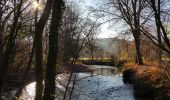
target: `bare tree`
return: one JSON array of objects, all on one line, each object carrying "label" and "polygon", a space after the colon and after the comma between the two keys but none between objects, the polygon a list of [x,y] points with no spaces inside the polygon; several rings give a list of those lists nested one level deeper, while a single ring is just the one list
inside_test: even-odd
[{"label": "bare tree", "polygon": [[7,2],[9,1],[1,0],[0,3],[0,62],[1,62],[4,51],[4,48],[6,43],[6,39],[5,38],[7,37],[7,33],[6,35],[5,33],[4,30],[5,32],[5,27],[10,17],[14,10],[10,8],[11,7],[7,5]]},{"label": "bare tree", "polygon": [[61,25],[62,27],[61,21],[62,23],[62,15],[64,11],[65,5],[64,6],[64,1],[62,0],[55,0],[53,4],[53,8],[51,24],[49,36],[49,50],[47,64],[46,71],[45,86],[44,95],[43,99],[45,100],[49,99],[47,100],[54,100],[55,98],[55,82],[57,62],[58,46],[58,36],[60,29]]},{"label": "bare tree", "polygon": [[[150,33],[153,32],[148,30],[152,28],[150,28],[146,26],[147,27],[142,28],[144,34],[157,46],[167,53],[170,54],[170,41],[168,37],[168,30],[167,32],[166,28],[163,23],[164,23],[163,20],[163,15],[167,15],[168,18],[169,14],[169,11],[165,9],[162,8],[164,7],[160,5],[163,3],[165,3],[165,2],[160,0],[156,1],[152,0],[148,0],[148,4],[149,3],[151,8],[154,13],[155,24],[156,24],[157,35],[155,37],[155,34]],[[165,4],[164,6],[166,6]]]},{"label": "bare tree", "polygon": [[43,61],[42,46],[42,34],[47,21],[49,17],[51,11],[51,7],[53,3],[53,0],[47,0],[46,5],[44,9],[44,11],[42,15],[37,23],[35,27],[35,41],[34,39],[35,45],[35,61],[36,59],[35,68],[36,73],[35,71],[36,76],[35,74],[36,78],[36,93],[35,100],[42,100],[43,86],[43,72],[42,67],[43,69],[43,64],[42,59]]},{"label": "bare tree", "polygon": [[8,69],[10,62],[10,60],[12,52],[15,42],[16,37],[18,32],[18,21],[20,17],[21,13],[22,15],[23,10],[21,10],[22,4],[23,6],[23,1],[21,0],[22,1],[18,4],[17,5],[15,0],[14,3],[14,15],[12,25],[12,27],[8,37],[8,42],[4,53],[1,60],[2,60],[0,63],[0,75],[1,73],[0,78],[0,92],[2,91],[2,87],[4,79],[5,79],[6,73]]},{"label": "bare tree", "polygon": [[[98,30],[99,26],[97,21],[98,21],[99,18],[95,21],[90,20],[89,15],[90,17],[89,13],[86,17],[82,18],[80,17],[80,13],[73,11],[76,9],[70,8],[70,5],[67,9],[66,7],[66,11],[64,15],[64,30],[63,28],[64,37],[63,35],[64,41],[64,47],[63,49],[64,53],[64,57],[66,57],[64,61],[68,61],[71,57],[72,59],[72,63],[76,61],[80,55],[81,50],[83,49],[84,45],[88,40],[89,38],[89,41],[91,36],[91,40],[94,36],[95,38],[96,32],[97,34],[96,30]],[[72,8],[75,5],[71,5]]]},{"label": "bare tree", "polygon": [[118,20],[116,21],[118,22],[122,21],[125,25],[127,25],[134,38],[136,49],[136,63],[141,64],[143,64],[143,62],[141,53],[140,48],[141,43],[140,42],[141,34],[140,27],[141,27],[147,22],[150,17],[150,13],[144,14],[145,8],[149,5],[147,5],[146,1],[140,0],[108,0],[110,1],[105,4],[104,3],[104,7],[100,7],[99,9],[94,9],[91,11],[98,12],[103,12],[103,13],[114,17],[112,17],[108,20],[106,22],[114,20]]},{"label": "bare tree", "polygon": [[[94,60],[94,54],[97,49],[96,41],[99,28],[99,26],[94,28],[93,29],[91,33],[87,38],[86,42],[88,49],[89,49],[92,60]],[[97,25],[96,24],[96,26],[97,26]]]}]

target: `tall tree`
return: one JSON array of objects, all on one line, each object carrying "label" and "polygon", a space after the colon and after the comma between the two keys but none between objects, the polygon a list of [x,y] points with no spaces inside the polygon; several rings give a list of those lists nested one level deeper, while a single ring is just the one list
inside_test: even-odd
[{"label": "tall tree", "polygon": [[54,0],[53,5],[52,18],[50,30],[49,37],[49,48],[47,64],[46,70],[45,85],[44,95],[43,100],[54,100],[55,98],[55,81],[56,73],[57,61],[58,45],[58,36],[60,29],[62,20],[62,16],[64,11],[65,5],[63,0]]},{"label": "tall tree", "polygon": [[128,26],[127,28],[129,29],[132,34],[132,35],[134,38],[136,49],[136,63],[141,64],[143,64],[142,56],[140,51],[141,45],[140,41],[141,35],[140,27],[148,21],[141,18],[145,17],[143,16],[143,12],[147,6],[145,1],[141,0],[107,0],[110,1],[105,4],[104,3],[104,7],[101,7],[97,9],[91,10],[94,11],[99,12],[103,12],[104,14],[102,15],[109,15],[109,18],[111,15],[111,18],[105,22],[109,22],[112,20],[116,20],[118,22],[122,21],[123,23],[124,24]]},{"label": "tall tree", "polygon": [[[8,21],[10,17],[14,10],[10,10],[9,6],[7,4],[8,1],[3,0],[5,1],[1,0],[0,3],[0,62],[1,62],[4,51],[5,41],[5,37],[7,37],[5,33],[4,35],[5,32],[4,32],[6,24]],[[5,12],[9,11],[8,12],[8,13]]]},{"label": "tall tree", "polygon": [[34,40],[35,44],[34,42],[35,46],[35,61],[36,59],[35,68],[36,84],[36,91],[35,100],[42,100],[43,86],[43,74],[42,67],[43,69],[43,64],[42,59],[43,61],[42,46],[42,36],[44,28],[49,17],[51,11],[51,7],[53,3],[53,0],[47,0],[46,7],[45,5],[44,11],[41,17],[35,26],[35,38]]},{"label": "tall tree", "polygon": [[[157,35],[155,37],[155,34],[152,34],[151,31],[149,31],[148,32],[148,28],[149,28],[149,30],[152,30],[151,26],[146,28],[145,26],[143,29],[144,31],[143,32],[152,42],[153,43],[160,48],[165,52],[170,55],[170,39],[168,37],[168,31],[164,25],[164,23],[163,19],[167,19],[169,18],[169,9],[164,8],[167,7],[169,0],[168,2],[163,0],[164,1],[159,0],[155,1],[156,0],[147,0],[147,1],[149,4],[151,8],[151,11],[155,12],[154,13],[155,24],[156,24]],[[166,5],[162,6],[160,6],[164,3]],[[163,16],[163,15],[168,17],[168,18],[164,17]]]},{"label": "tall tree", "polygon": [[[157,36],[159,45],[163,45],[161,43],[162,40],[161,39],[161,33],[159,21],[158,19],[162,18],[161,17],[161,8],[160,10],[161,5],[161,1],[159,0],[158,0],[157,5],[157,16],[155,12],[155,21],[157,28]],[[162,51],[159,47],[158,50],[158,66],[161,66],[161,62],[162,56],[161,57],[162,53]],[[154,3],[152,0],[153,3],[151,4],[155,4]],[[153,7],[155,5],[151,6]]]},{"label": "tall tree", "polygon": [[141,64],[143,64],[142,57],[140,50],[140,38],[141,34],[140,30],[141,20],[140,22],[141,18],[140,20],[142,12],[142,11],[145,7],[144,3],[145,4],[142,0],[112,0],[113,2],[114,7],[119,11],[120,11],[120,14],[123,19],[129,26],[131,31],[134,38],[136,49],[136,63]]},{"label": "tall tree", "polygon": [[8,37],[8,41],[5,52],[4,53],[1,60],[2,60],[0,63],[0,94],[2,90],[2,85],[3,85],[7,70],[8,70],[9,65],[12,51],[14,47],[15,41],[17,35],[18,21],[20,16],[22,12],[21,8],[23,3],[23,1],[21,0],[22,1],[18,4],[17,5],[16,0],[14,0],[14,14],[12,26],[11,30]]}]

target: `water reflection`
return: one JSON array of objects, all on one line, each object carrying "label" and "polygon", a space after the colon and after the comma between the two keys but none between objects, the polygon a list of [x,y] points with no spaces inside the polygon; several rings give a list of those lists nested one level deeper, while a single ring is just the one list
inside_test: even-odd
[{"label": "water reflection", "polygon": [[92,73],[95,75],[110,75],[114,74],[115,75],[117,71],[113,68],[98,68]]},{"label": "water reflection", "polygon": [[[94,70],[91,76],[88,76],[91,74],[85,73],[77,73],[77,79],[78,79],[76,83],[72,98],[72,100],[135,100],[135,99],[133,95],[134,91],[133,90],[133,86],[129,84],[124,84],[122,80],[122,76],[119,73],[118,69],[114,68],[116,67],[105,66],[101,66],[95,65],[91,67],[96,70]],[[84,77],[84,78],[82,77],[83,75]]]},{"label": "water reflection", "polygon": [[[73,100],[135,100],[133,96],[133,88],[131,85],[125,84],[123,83],[122,78],[118,73],[119,73],[117,69],[113,67],[105,66],[100,66],[96,65],[98,66],[91,66],[95,68],[95,69],[93,72],[89,73],[74,73],[73,76],[75,75],[77,76],[76,80],[76,84],[73,92],[72,99]],[[67,85],[69,74],[59,74],[56,78],[56,100],[62,100],[66,85]],[[28,85],[27,85],[23,91],[22,96],[21,96],[23,100],[34,100],[35,94],[35,82],[32,83]],[[72,83],[69,87],[71,88],[72,87]]]}]

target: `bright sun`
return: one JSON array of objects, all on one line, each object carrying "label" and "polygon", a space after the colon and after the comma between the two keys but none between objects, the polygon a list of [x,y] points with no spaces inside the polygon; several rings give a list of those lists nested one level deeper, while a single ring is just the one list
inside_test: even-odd
[{"label": "bright sun", "polygon": [[35,1],[33,2],[33,6],[36,10],[36,8],[39,8],[39,4]]}]

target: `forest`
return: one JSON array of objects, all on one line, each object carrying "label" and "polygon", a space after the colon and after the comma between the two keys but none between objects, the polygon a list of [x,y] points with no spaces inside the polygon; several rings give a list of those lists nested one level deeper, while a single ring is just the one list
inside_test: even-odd
[{"label": "forest", "polygon": [[[0,100],[170,100],[170,18],[170,0],[87,0],[0,0]],[[109,33],[105,30],[112,30],[112,32],[117,34],[110,37],[104,38]],[[102,33],[103,35],[99,38]]]}]

